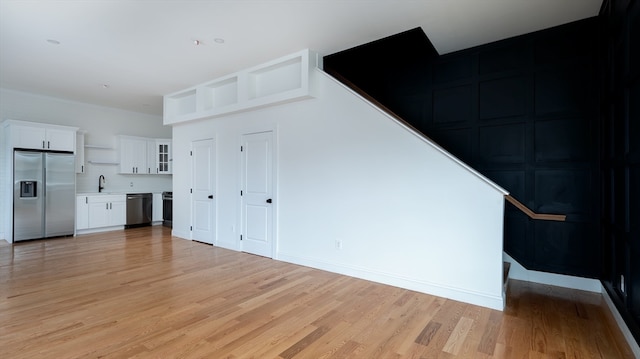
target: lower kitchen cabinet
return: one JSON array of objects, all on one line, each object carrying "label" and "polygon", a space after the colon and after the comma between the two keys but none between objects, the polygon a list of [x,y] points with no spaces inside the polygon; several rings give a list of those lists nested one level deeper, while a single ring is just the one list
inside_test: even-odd
[{"label": "lower kitchen cabinet", "polygon": [[83,230],[89,228],[89,223],[88,196],[77,196],[76,201],[76,230]]},{"label": "lower kitchen cabinet", "polygon": [[123,226],[126,221],[126,195],[91,195],[77,196],[77,207],[76,230],[101,228],[104,227]]}]

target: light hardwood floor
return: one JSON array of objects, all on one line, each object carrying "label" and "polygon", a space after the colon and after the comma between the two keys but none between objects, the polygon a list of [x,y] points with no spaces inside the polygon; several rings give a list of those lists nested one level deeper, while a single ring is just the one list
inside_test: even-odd
[{"label": "light hardwood floor", "polygon": [[632,354],[597,294],[511,281],[506,311],[502,312],[406,290],[171,237],[167,228],[156,226],[69,238],[0,245],[0,358],[397,358],[632,358]]}]

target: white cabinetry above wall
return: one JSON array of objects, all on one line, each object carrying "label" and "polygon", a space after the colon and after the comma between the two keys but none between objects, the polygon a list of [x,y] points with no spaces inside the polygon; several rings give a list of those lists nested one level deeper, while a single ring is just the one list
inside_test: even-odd
[{"label": "white cabinetry above wall", "polygon": [[77,128],[73,127],[34,123],[32,122],[7,120],[4,125],[9,127],[11,142],[11,147],[16,148],[46,150],[50,150],[75,152],[76,148],[76,134]]},{"label": "white cabinetry above wall", "polygon": [[126,174],[171,174],[171,164],[172,160],[171,155],[171,139],[158,139],[128,136],[118,136],[118,140],[120,152],[120,162],[119,173]]},{"label": "white cabinetry above wall", "polygon": [[168,95],[164,95],[164,116],[163,121],[165,125],[207,118],[212,118],[232,113],[296,100],[311,97],[313,92],[309,85],[309,79],[312,68],[321,67],[321,57],[316,53],[306,50],[298,52],[252,68],[234,73],[230,75]]}]

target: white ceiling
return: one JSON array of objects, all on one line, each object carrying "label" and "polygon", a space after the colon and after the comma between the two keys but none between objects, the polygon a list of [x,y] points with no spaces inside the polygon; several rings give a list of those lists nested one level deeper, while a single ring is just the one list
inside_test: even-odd
[{"label": "white ceiling", "polygon": [[[307,48],[326,55],[420,26],[441,55],[446,53],[577,20],[597,15],[602,0],[244,0],[0,0],[0,87],[139,112],[162,115],[162,96],[197,84]],[[225,39],[223,44],[215,43],[216,38]],[[46,40],[58,40],[58,46]],[[198,40],[202,43],[197,47],[193,40]]]}]

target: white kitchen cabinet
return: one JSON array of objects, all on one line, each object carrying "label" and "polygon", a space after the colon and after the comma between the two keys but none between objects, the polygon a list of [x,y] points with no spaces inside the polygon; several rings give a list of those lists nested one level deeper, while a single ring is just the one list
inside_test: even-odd
[{"label": "white kitchen cabinet", "polygon": [[145,174],[149,173],[149,168],[147,165],[147,138],[142,138],[127,136],[119,136],[120,162],[120,166],[119,173],[126,174]]},{"label": "white kitchen cabinet", "polygon": [[171,139],[147,139],[147,174],[171,174]]},{"label": "white kitchen cabinet", "polygon": [[146,144],[147,142],[146,161],[146,172],[144,173],[151,174],[157,174],[156,154],[156,150],[155,141],[152,139],[147,139]]},{"label": "white kitchen cabinet", "polygon": [[88,196],[77,196],[76,201],[76,230],[81,230],[89,228],[89,213]]},{"label": "white kitchen cabinet", "polygon": [[154,159],[157,174],[172,174],[172,141],[168,139],[156,139],[154,142],[155,155]]},{"label": "white kitchen cabinet", "polygon": [[110,209],[111,213],[110,214],[110,225],[116,226],[125,225],[126,223],[126,197],[123,195],[121,200],[111,202]]},{"label": "white kitchen cabinet", "polygon": [[76,173],[85,173],[86,168],[85,161],[85,152],[84,147],[85,133],[82,131],[78,131],[76,134],[76,147],[75,156],[76,154],[75,163]]},{"label": "white kitchen cabinet", "polygon": [[75,152],[76,148],[76,132],[77,128],[64,126],[60,126],[21,121],[10,121],[5,122],[9,127],[11,143],[13,148],[51,150]]},{"label": "white kitchen cabinet", "polygon": [[152,222],[158,222],[163,220],[163,209],[162,194],[160,193],[153,193],[152,206]]},{"label": "white kitchen cabinet", "polygon": [[88,228],[95,228],[115,226],[120,226],[125,224],[126,218],[126,195],[91,195],[87,196],[88,206]]},{"label": "white kitchen cabinet", "polygon": [[119,173],[126,174],[172,174],[172,168],[171,139],[160,139],[125,136],[118,136],[120,152],[120,164]]}]

